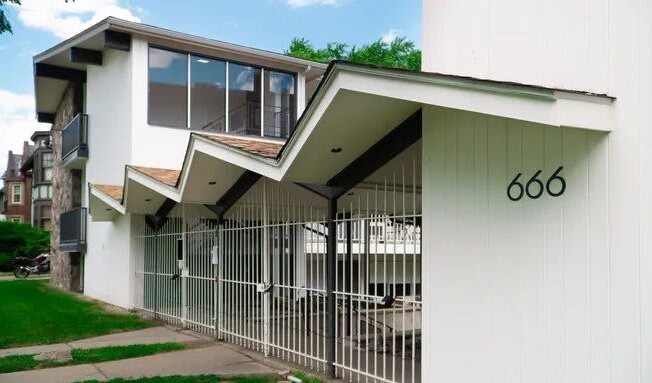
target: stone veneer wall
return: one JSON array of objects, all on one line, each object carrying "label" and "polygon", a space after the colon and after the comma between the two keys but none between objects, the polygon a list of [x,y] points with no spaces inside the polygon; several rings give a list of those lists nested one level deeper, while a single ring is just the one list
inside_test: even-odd
[{"label": "stone veneer wall", "polygon": [[72,171],[61,166],[62,148],[62,130],[78,112],[81,96],[80,88],[81,84],[70,83],[63,94],[55,115],[55,121],[52,127],[52,146],[54,159],[52,181],[53,190],[52,201],[51,258],[51,283],[63,289],[74,291],[81,291],[80,278],[80,261],[81,255],[77,253],[58,252],[60,228],[60,214],[70,210],[81,205],[81,171]]}]

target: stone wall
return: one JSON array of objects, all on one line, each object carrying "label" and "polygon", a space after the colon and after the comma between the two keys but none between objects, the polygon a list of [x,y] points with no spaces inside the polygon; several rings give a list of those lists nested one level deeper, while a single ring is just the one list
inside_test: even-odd
[{"label": "stone wall", "polygon": [[80,254],[76,253],[59,252],[60,214],[70,210],[81,205],[81,173],[77,171],[72,171],[61,166],[62,148],[62,130],[78,112],[81,97],[79,84],[70,83],[66,89],[63,95],[55,115],[55,121],[52,127],[52,143],[54,162],[52,180],[53,191],[52,200],[51,263],[51,283],[63,289],[74,291],[81,291],[79,274]]}]

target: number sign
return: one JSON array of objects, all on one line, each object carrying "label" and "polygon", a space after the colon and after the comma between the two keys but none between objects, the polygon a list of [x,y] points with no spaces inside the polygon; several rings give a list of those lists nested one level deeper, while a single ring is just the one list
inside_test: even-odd
[{"label": "number sign", "polygon": [[560,166],[548,179],[545,184],[545,187],[542,180],[538,178],[542,172],[542,170],[537,170],[524,186],[519,180],[523,173],[518,173],[514,179],[510,183],[507,188],[507,196],[512,201],[520,201],[525,195],[532,199],[538,199],[543,195],[544,191],[553,197],[559,197],[565,192],[566,186],[566,180],[559,174],[563,170],[563,166]]}]

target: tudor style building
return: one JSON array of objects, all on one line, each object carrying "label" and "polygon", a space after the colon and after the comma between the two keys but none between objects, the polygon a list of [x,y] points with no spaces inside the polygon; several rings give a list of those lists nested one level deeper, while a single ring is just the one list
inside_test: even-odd
[{"label": "tudor style building", "polygon": [[652,270],[650,260],[652,206],[646,197],[652,187],[648,100],[652,99],[650,4],[548,2],[525,5],[517,0],[480,6],[474,2],[424,1],[423,73],[338,62],[324,65],[148,26],[110,18],[34,57],[38,120],[53,123],[53,245],[58,252],[52,265],[54,283],[259,351],[348,379],[389,382],[548,381],[644,382],[652,378]]},{"label": "tudor style building", "polygon": [[22,159],[30,156],[34,148],[26,142],[23,143],[23,154],[15,154],[11,151],[8,152],[8,156],[7,167],[3,173],[2,178],[4,185],[4,194],[2,206],[0,206],[0,214],[4,215],[7,221],[17,222],[31,224],[31,172],[21,172]]},{"label": "tudor style building", "polygon": [[32,182],[30,206],[31,224],[35,227],[48,231],[51,231],[51,213],[53,160],[53,153],[50,146],[51,136],[51,132],[45,131],[37,131],[31,136],[31,140],[34,142],[33,149],[29,155],[23,155],[20,171],[24,174],[31,174],[31,184]]}]

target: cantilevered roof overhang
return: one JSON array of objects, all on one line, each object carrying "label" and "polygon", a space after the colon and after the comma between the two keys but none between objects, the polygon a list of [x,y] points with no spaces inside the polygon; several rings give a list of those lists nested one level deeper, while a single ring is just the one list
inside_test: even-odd
[{"label": "cantilevered roof overhang", "polygon": [[[325,185],[343,170],[424,107],[440,107],[533,123],[551,127],[574,128],[610,132],[613,128],[613,97],[577,91],[555,89],[453,76],[382,68],[345,62],[333,62],[329,67],[322,82],[298,122],[290,138],[283,144],[269,140],[219,135],[191,134],[177,183],[173,186],[145,176],[131,173],[128,166],[125,181],[126,201],[134,182],[160,194],[161,198],[181,202],[211,204],[220,198],[247,170],[277,181]],[[407,127],[421,130],[421,115],[418,123]],[[137,211],[136,206],[126,206],[126,212]]]}]

